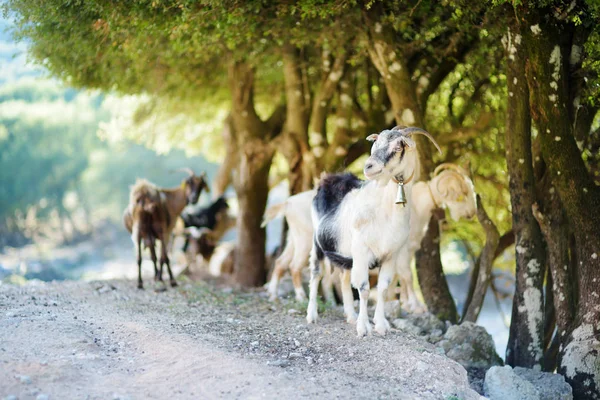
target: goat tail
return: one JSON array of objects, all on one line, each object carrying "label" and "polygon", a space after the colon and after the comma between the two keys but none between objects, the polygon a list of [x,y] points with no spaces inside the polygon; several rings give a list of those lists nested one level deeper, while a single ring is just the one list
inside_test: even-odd
[{"label": "goat tail", "polygon": [[325,256],[335,265],[341,268],[346,269],[352,269],[353,261],[353,259],[349,257],[344,256],[341,254],[336,252],[330,251],[324,251]]},{"label": "goat tail", "polygon": [[276,218],[277,218],[284,215],[285,210],[286,202],[284,202],[269,207],[265,212],[262,223],[261,222],[261,227],[265,227],[268,223]]}]

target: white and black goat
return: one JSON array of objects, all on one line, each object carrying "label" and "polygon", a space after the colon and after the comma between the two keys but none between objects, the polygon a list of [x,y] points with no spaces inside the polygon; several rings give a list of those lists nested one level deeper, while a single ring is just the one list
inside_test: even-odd
[{"label": "white and black goat", "polygon": [[[420,247],[420,243],[425,234],[433,209],[440,207],[448,209],[452,219],[471,218],[476,212],[475,196],[473,183],[464,170],[457,165],[447,163],[438,165],[431,180],[418,182],[413,185],[412,194],[409,245],[409,259],[400,259],[396,268],[398,276],[401,280],[401,298],[403,307],[412,312],[422,312],[424,307],[415,295],[410,268],[411,258]],[[305,299],[305,294],[301,280],[301,271],[307,264],[312,243],[313,227],[310,220],[311,204],[317,190],[311,190],[289,197],[285,202],[271,206],[266,210],[263,225],[280,216],[286,217],[288,225],[288,236],[285,248],[281,255],[277,258],[268,288],[271,301],[277,297],[279,281],[289,267],[291,273],[297,300],[301,301]],[[322,285],[325,298],[329,301],[333,299],[332,280],[325,267]]]},{"label": "white and black goat", "polygon": [[[425,135],[439,148],[429,133],[420,128],[412,127],[396,127],[391,130],[385,130],[378,134],[372,134],[366,139],[374,142],[370,156],[365,163],[364,172],[369,182],[364,182],[351,174],[329,175],[322,179],[313,202],[312,213],[314,236],[310,257],[311,272],[309,302],[307,310],[307,323],[314,323],[317,319],[317,288],[323,274],[322,262],[326,256],[335,266],[342,267],[342,293],[345,314],[349,323],[356,320],[358,336],[363,336],[372,330],[367,313],[367,303],[369,295],[369,269],[380,267],[377,289],[377,303],[374,318],[376,332],[383,335],[389,330],[389,324],[384,314],[384,304],[387,290],[394,277],[396,261],[409,251],[410,215],[412,209],[395,203],[400,198],[410,205],[412,201],[412,181],[420,168],[416,142],[411,138],[415,134]],[[358,290],[360,300],[359,315],[355,315],[351,285]]]},{"label": "white and black goat", "polygon": [[[229,214],[229,206],[224,196],[221,196],[208,206],[190,211],[184,211],[181,216],[183,223],[182,233],[186,239],[182,250],[185,255],[187,267],[187,272],[190,273],[191,265],[204,266],[210,265],[214,252],[219,247],[218,243],[227,231],[235,226],[235,218]],[[201,255],[201,261],[197,258]]]}]

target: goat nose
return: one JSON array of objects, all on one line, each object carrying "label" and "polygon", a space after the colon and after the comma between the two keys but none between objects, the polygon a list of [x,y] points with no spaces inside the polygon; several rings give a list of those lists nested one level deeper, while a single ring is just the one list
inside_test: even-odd
[{"label": "goat nose", "polygon": [[372,162],[368,162],[369,163],[366,163],[364,168],[366,169],[364,170],[368,170],[373,168],[374,164]]}]

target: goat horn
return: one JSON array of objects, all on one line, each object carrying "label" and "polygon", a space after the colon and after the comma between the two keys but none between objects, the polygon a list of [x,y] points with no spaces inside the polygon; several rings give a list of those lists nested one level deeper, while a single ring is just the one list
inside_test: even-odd
[{"label": "goat horn", "polygon": [[442,198],[446,199],[449,193],[449,189],[447,187],[446,189],[442,194],[442,191],[440,189],[440,183],[443,181],[439,179],[436,185],[436,190],[440,193]]},{"label": "goat horn", "polygon": [[436,176],[443,170],[450,169],[448,170],[453,170],[466,177],[468,177],[468,173],[461,167],[455,164],[449,163],[442,163],[435,168],[433,175]]},{"label": "goat horn", "polygon": [[195,175],[194,171],[191,168],[185,167],[181,168],[180,168],[174,171],[179,172],[185,172],[189,174],[189,176],[193,176]]},{"label": "goat horn", "polygon": [[[441,156],[442,152],[442,151],[438,144],[435,140],[430,133],[421,128],[415,127],[405,127],[400,130],[400,132],[408,136],[412,136],[414,134],[420,134],[425,136],[435,145]],[[397,130],[398,127],[395,127],[394,130]]]}]

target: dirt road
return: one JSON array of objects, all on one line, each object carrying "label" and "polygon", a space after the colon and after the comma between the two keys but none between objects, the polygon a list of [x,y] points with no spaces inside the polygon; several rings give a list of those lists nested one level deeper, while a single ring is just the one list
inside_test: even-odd
[{"label": "dirt road", "polygon": [[376,336],[357,339],[354,327],[345,323],[340,310],[327,310],[317,324],[309,326],[305,323],[302,305],[294,302],[268,303],[262,293],[246,293],[200,283],[187,283],[163,293],[136,290],[134,281],[30,283],[25,286],[0,285],[0,398],[35,399],[188,399],[327,398],[476,399],[480,396],[469,388],[465,370],[455,362],[437,353],[433,346],[419,339],[394,331],[384,338]]}]

